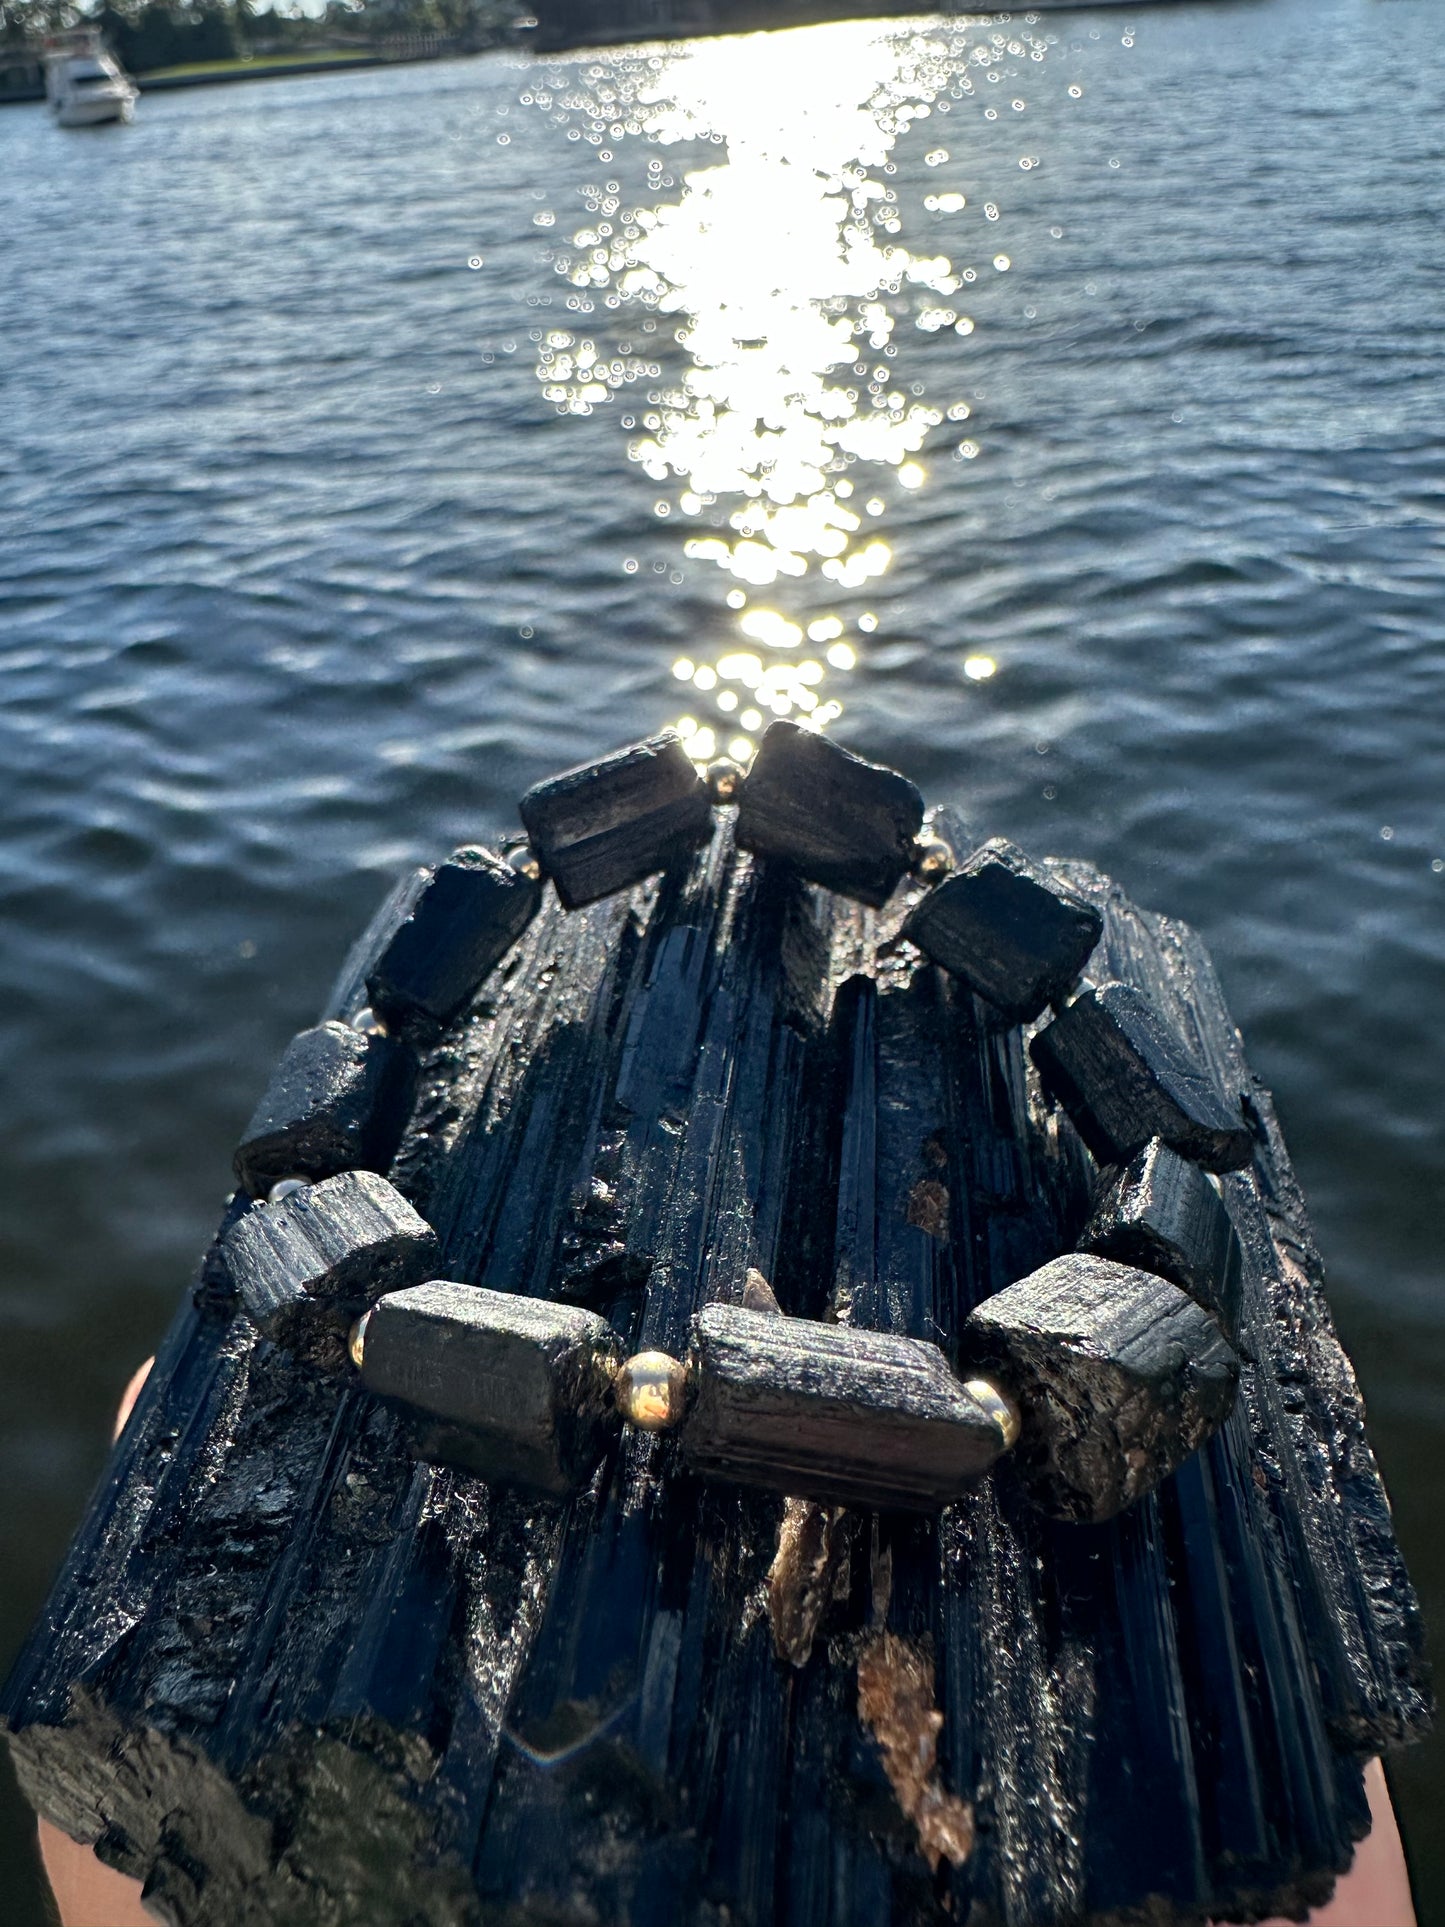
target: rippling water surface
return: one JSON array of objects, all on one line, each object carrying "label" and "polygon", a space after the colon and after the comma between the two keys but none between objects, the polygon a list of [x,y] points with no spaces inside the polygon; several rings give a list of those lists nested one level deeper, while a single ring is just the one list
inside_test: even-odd
[{"label": "rippling water surface", "polygon": [[[100,1461],[106,1410],[163,1325],[225,1193],[230,1147],[279,1046],[314,1010],[344,945],[398,866],[510,822],[515,794],[541,774],[675,721],[701,754],[745,751],[773,714],[807,715],[1028,847],[1086,855],[1207,934],[1257,1067],[1278,1092],[1437,1647],[1445,1630],[1445,1567],[1431,1509],[1445,1435],[1445,1309],[1440,1288],[1445,870],[1444,43],[1435,0],[1262,0],[960,21],[868,22],[533,63],[520,56],[147,97],[132,128],[61,134],[34,108],[0,114],[0,678],[0,1011],[8,1089],[0,1120],[5,1652],[21,1637]],[[1428,1914],[1445,1900],[1428,1750],[1397,1773]],[[12,1806],[3,1887],[32,1891]]]}]

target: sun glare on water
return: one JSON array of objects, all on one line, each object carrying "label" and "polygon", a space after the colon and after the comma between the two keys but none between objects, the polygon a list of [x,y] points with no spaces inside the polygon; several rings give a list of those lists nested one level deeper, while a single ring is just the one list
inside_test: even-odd
[{"label": "sun glare on water", "polygon": [[[585,222],[549,238],[553,267],[569,286],[567,322],[542,333],[536,370],[546,396],[563,414],[618,407],[630,456],[663,491],[657,514],[677,518],[685,559],[716,568],[726,588],[713,633],[672,666],[689,704],[675,719],[696,759],[751,756],[757,733],[777,715],[822,728],[842,714],[847,677],[867,659],[864,640],[878,625],[860,601],[894,561],[885,517],[890,503],[927,488],[936,460],[977,455],[978,442],[957,440],[970,408],[956,393],[933,399],[895,377],[896,336],[904,329],[969,336],[968,284],[1002,270],[993,202],[977,209],[953,186],[972,114],[1035,76],[1051,39],[1034,24],[981,21],[892,26],[870,21],[636,49],[551,66],[523,99],[597,149],[598,179],[584,191]],[[961,225],[954,254],[923,251],[902,238],[909,224],[939,238],[939,213]],[[705,143],[721,150],[718,161],[668,173],[668,149]],[[929,192],[907,190],[893,153],[916,142]],[[626,148],[646,156],[646,180],[624,188]],[[994,674],[992,659],[971,655],[963,668],[974,683]]]}]

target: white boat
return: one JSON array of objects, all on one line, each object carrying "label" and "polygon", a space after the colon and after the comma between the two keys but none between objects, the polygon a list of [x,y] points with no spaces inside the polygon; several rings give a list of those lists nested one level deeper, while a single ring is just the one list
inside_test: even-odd
[{"label": "white boat", "polygon": [[87,28],[54,34],[45,41],[46,97],[60,127],[81,127],[111,121],[130,122],[139,90],[107,48],[100,30]]}]

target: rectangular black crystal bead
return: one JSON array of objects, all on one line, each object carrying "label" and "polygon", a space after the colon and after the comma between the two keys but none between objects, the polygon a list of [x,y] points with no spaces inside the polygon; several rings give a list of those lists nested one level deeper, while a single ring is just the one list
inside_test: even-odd
[{"label": "rectangular black crystal bead", "polygon": [[373,1008],[397,1028],[428,1033],[451,1022],[473,999],[485,978],[527,927],[541,905],[541,887],[538,881],[482,848],[466,845],[437,867],[386,945],[366,981]]},{"label": "rectangular black crystal bead", "polygon": [[1078,1243],[1079,1248],[1170,1279],[1217,1319],[1226,1336],[1233,1339],[1238,1328],[1242,1274],[1242,1254],[1238,1236],[1221,1194],[1205,1171],[1155,1139],[1110,1178]]},{"label": "rectangular black crystal bead", "polygon": [[617,1335],[601,1317],[576,1307],[433,1279],[381,1298],[365,1322],[362,1346],[362,1381],[371,1392],[396,1400],[442,1423],[419,1428],[419,1445],[492,1481],[562,1494],[585,1482],[601,1455],[613,1416],[608,1392],[621,1353]]},{"label": "rectangular black crystal bead", "polygon": [[398,1040],[332,1020],[298,1033],[285,1049],[233,1157],[238,1184],[253,1197],[261,1197],[280,1179],[294,1176],[314,1181],[357,1166],[384,1171],[394,1153],[405,1123],[415,1062],[409,1049]]},{"label": "rectangular black crystal bead", "polygon": [[781,719],[768,727],[741,790],[736,834],[737,846],[786,863],[811,882],[880,908],[909,869],[923,818],[923,798],[917,788],[897,772],[868,762],[814,731]]},{"label": "rectangular black crystal bead", "polygon": [[668,732],[533,786],[520,801],[520,815],[542,868],[553,880],[563,906],[572,910],[627,888],[674,863],[711,837],[713,821],[708,789],[675,731]]},{"label": "rectangular black crystal bead", "polygon": [[923,897],[906,922],[902,934],[1015,1023],[1028,1021],[1070,988],[1084,968],[1103,930],[1100,910],[1004,839],[995,839],[985,843]]},{"label": "rectangular black crystal bead", "polygon": [[1047,1091],[1061,1103],[1100,1164],[1124,1164],[1156,1136],[1182,1155],[1216,1172],[1247,1165],[1254,1145],[1239,1102],[1228,1103],[1206,1070],[1193,1062],[1181,1038],[1150,1000],[1132,986],[1114,982],[1083,992],[1031,1041],[1031,1053]]},{"label": "rectangular black crystal bead", "polygon": [[679,1437],[685,1460],[700,1473],[829,1503],[883,1509],[936,1510],[948,1504],[994,1463],[1007,1446],[996,1408],[981,1403],[957,1380],[936,1345],[909,1337],[790,1318],[734,1306],[710,1305],[695,1320],[692,1366],[695,1399]]},{"label": "rectangular black crystal bead", "polygon": [[1168,1279],[1078,1251],[1055,1260],[976,1306],[963,1331],[965,1357],[1018,1402],[1023,1420],[1014,1460],[1036,1504],[1052,1516],[1078,1521],[1103,1521],[1139,1499],[1170,1474],[1217,1429],[1231,1409],[1238,1389],[1239,1362],[1214,1319]]},{"label": "rectangular black crystal bead", "polygon": [[344,1362],[347,1329],[356,1316],[386,1292],[425,1278],[437,1268],[440,1247],[432,1229],[384,1177],[360,1169],[336,1175],[273,1204],[257,1205],[237,1220],[223,1238],[216,1258],[253,1323],[271,1339],[320,1365],[333,1369]]}]

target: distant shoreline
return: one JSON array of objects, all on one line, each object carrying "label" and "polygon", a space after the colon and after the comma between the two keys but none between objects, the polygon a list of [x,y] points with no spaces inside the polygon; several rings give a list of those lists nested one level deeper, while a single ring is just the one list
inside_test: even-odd
[{"label": "distant shoreline", "polygon": [[[327,48],[308,55],[244,57],[158,69],[131,75],[142,94],[166,92],[195,86],[218,85],[345,71],[391,67],[424,62],[474,57],[511,42],[502,37],[486,46],[379,52]],[[0,106],[44,102],[43,83],[25,89],[0,90]]]},{"label": "distant shoreline", "polygon": [[[649,0],[552,0],[538,8],[540,18],[523,29],[501,30],[483,44],[438,44],[442,37],[418,35],[409,48],[405,38],[385,50],[336,47],[283,55],[247,56],[161,68],[130,75],[143,95],[190,87],[338,72],[475,56],[505,46],[521,46],[537,54],[584,53],[599,47],[629,45],[656,40],[709,38],[860,18],[890,19],[919,12],[918,0],[795,0],[784,16],[760,0],[676,0],[672,18],[658,19]],[[6,86],[0,60],[0,106],[44,101],[44,86],[38,60],[23,63],[27,78],[18,85]],[[1151,0],[1031,0],[1036,9],[1049,12],[1149,4]]]},{"label": "distant shoreline", "polygon": [[329,50],[312,57],[245,58],[166,68],[133,76],[142,93],[167,91],[193,86],[231,84],[235,82],[398,65],[463,56],[449,49],[446,53],[383,54]]}]

